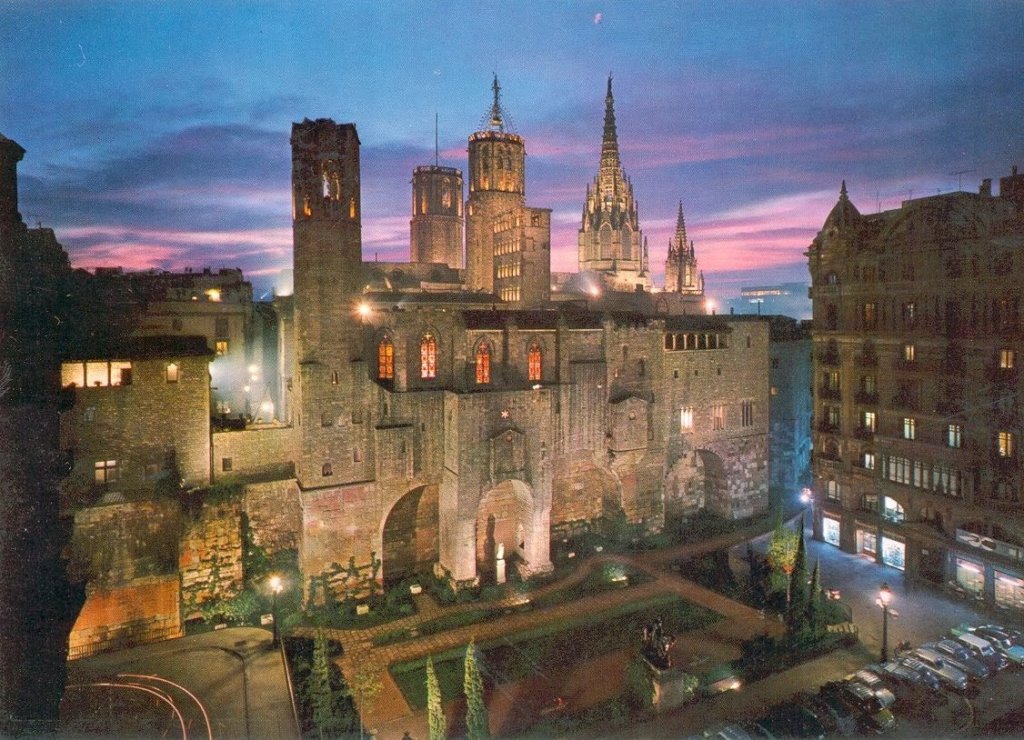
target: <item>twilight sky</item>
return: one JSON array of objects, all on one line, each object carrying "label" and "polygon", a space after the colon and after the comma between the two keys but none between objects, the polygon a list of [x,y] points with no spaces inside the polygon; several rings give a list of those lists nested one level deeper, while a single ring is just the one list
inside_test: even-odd
[{"label": "twilight sky", "polygon": [[710,296],[730,297],[743,285],[807,279],[803,253],[835,201],[843,178],[861,212],[897,207],[903,198],[976,187],[985,176],[996,179],[1024,160],[1024,2],[717,2],[389,2],[5,2],[0,6],[0,132],[29,150],[20,166],[20,211],[27,222],[53,227],[78,267],[122,265],[128,269],[240,266],[262,294],[291,262],[289,131],[292,121],[323,116],[356,123],[362,143],[363,250],[365,259],[407,260],[411,169],[433,161],[435,111],[439,115],[441,164],[466,169],[466,137],[479,127],[489,106],[492,71],[502,82],[504,107],[527,144],[527,204],[552,209],[553,270],[576,270],[576,236],[586,187],[598,168],[606,77],[612,71],[623,166],[634,183],[652,267],[659,281],[680,198]]}]

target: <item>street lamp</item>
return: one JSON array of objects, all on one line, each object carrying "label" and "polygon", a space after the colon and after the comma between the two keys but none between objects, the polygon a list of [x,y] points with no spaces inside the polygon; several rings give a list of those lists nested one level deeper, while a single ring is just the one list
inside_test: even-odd
[{"label": "street lamp", "polygon": [[282,589],[282,580],[278,575],[273,575],[270,579],[269,583],[272,594],[272,618],[273,630],[272,645],[276,648],[279,644],[279,635],[277,615],[277,598]]},{"label": "street lamp", "polygon": [[889,604],[892,597],[892,591],[887,583],[883,583],[880,588],[878,602],[882,609],[883,619],[882,635],[881,654],[881,660],[884,662],[888,660],[888,637],[887,633],[888,625]]}]

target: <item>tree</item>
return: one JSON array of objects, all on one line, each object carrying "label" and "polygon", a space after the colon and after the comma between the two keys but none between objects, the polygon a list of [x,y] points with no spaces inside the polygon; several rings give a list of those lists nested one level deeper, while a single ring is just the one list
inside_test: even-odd
[{"label": "tree", "polygon": [[428,730],[429,740],[444,740],[446,733],[446,720],[443,710],[440,688],[431,656],[427,658],[426,669],[427,703],[428,719]]},{"label": "tree", "polygon": [[480,740],[489,738],[489,723],[484,696],[483,684],[474,643],[470,642],[467,646],[464,664],[464,692],[467,700],[466,717],[466,735],[471,740]]},{"label": "tree", "polygon": [[791,632],[798,632],[805,626],[809,599],[808,592],[805,543],[804,538],[804,523],[802,515],[798,532],[797,547],[793,562],[793,567],[790,577],[791,582],[790,591],[791,595],[788,612],[789,628]]},{"label": "tree", "polygon": [[824,606],[823,602],[824,596],[820,580],[820,563],[816,561],[812,576],[810,588],[810,592],[807,604],[807,626],[816,634],[820,633],[824,627],[823,623],[824,619]]},{"label": "tree", "polygon": [[356,720],[359,724],[359,736],[363,738],[362,716],[371,712],[377,696],[382,688],[382,681],[377,673],[364,669],[359,671],[353,676],[351,684],[348,689],[349,696],[354,697],[357,710]]},{"label": "tree", "polygon": [[789,609],[791,598],[791,578],[795,564],[799,538],[797,534],[785,527],[780,514],[768,548],[767,556],[771,571],[771,582],[773,591],[785,590],[787,611]]}]

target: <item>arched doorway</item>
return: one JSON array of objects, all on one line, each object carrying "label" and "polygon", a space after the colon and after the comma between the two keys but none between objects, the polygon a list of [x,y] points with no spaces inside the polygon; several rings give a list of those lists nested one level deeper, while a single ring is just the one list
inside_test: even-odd
[{"label": "arched doorway", "polygon": [[403,495],[392,507],[384,522],[382,537],[383,545],[383,580],[386,588],[416,574],[430,571],[438,557],[438,486],[431,485],[416,488]]},{"label": "arched doorway", "polygon": [[518,480],[506,480],[494,487],[481,498],[477,516],[476,533],[476,549],[477,571],[483,583],[494,583],[496,570],[496,560],[500,554],[509,566],[517,560],[526,560],[533,535],[534,501],[530,487]]},{"label": "arched doorway", "polygon": [[680,458],[669,471],[664,488],[664,497],[666,525],[685,518],[704,508],[717,512],[727,505],[727,477],[724,462],[718,455],[708,450],[697,450]]}]

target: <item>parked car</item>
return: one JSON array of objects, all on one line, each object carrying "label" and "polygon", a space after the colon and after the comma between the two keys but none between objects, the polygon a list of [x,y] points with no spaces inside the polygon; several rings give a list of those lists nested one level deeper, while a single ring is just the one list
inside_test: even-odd
[{"label": "parked car", "polygon": [[929,676],[927,681],[917,672],[895,661],[875,667],[885,684],[896,696],[897,704],[900,708],[907,707],[916,709],[924,705],[937,703],[944,700],[944,694],[938,681],[934,676]]},{"label": "parked car", "polygon": [[948,662],[964,671],[971,680],[978,681],[989,678],[992,674],[989,668],[981,661],[973,657],[967,648],[953,640],[944,639],[931,643],[927,643],[921,647],[932,649],[944,656]]},{"label": "parked car", "polygon": [[913,671],[919,675],[921,681],[925,683],[934,690],[940,690],[944,687],[944,683],[935,671],[912,655],[908,655],[900,658],[898,662],[903,666]]},{"label": "parked car", "polygon": [[743,725],[732,722],[722,722],[707,728],[702,732],[701,737],[706,738],[713,738],[719,740],[752,740],[752,736]]},{"label": "parked car", "polygon": [[847,676],[845,680],[863,684],[873,691],[884,708],[889,708],[895,703],[896,699],[893,693],[884,684],[880,676],[868,669],[862,669]]},{"label": "parked car", "polygon": [[1000,652],[995,649],[991,643],[968,630],[963,630],[954,627],[951,631],[954,640],[968,649],[975,658],[985,663],[990,670],[997,671],[1003,670],[1009,666],[1009,660]]},{"label": "parked car", "polygon": [[883,707],[880,701],[871,689],[857,682],[840,682],[836,681],[823,685],[819,693],[823,695],[831,695],[854,709],[858,714],[859,727],[862,731],[879,734],[894,729],[896,725],[895,715],[888,709]]},{"label": "parked car", "polygon": [[1018,645],[1003,631],[991,626],[983,626],[973,629],[974,634],[990,642],[996,650],[1005,656],[1014,667],[1019,668],[1024,665],[1024,649]]},{"label": "parked car", "polygon": [[753,728],[767,738],[825,738],[826,732],[817,717],[808,709],[795,702],[787,702],[774,707],[764,716],[754,722]]},{"label": "parked car", "polygon": [[968,687],[968,681],[966,673],[950,663],[939,653],[929,648],[922,647],[911,651],[911,655],[919,660],[934,671],[948,688],[964,693]]}]

